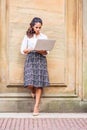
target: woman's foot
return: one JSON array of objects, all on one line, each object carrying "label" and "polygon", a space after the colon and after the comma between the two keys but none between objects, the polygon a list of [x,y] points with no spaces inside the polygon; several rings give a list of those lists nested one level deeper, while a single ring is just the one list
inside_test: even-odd
[{"label": "woman's foot", "polygon": [[35,93],[31,92],[31,95],[34,100],[35,97]]},{"label": "woman's foot", "polygon": [[33,116],[38,116],[39,114],[39,109],[36,105],[34,108]]}]

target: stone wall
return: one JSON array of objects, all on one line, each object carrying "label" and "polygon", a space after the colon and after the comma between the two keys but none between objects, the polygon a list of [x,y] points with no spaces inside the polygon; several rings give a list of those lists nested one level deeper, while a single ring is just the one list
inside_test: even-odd
[{"label": "stone wall", "polygon": [[[43,22],[42,32],[52,39],[56,39],[56,43],[53,49],[47,57],[48,68],[50,81],[51,85],[47,88],[45,88],[42,96],[41,105],[41,111],[47,111],[64,112],[64,109],[60,109],[64,106],[66,112],[82,112],[80,111],[86,112],[86,101],[87,96],[86,81],[87,78],[86,69],[87,62],[86,64],[86,23],[87,23],[86,16],[87,8],[86,10],[87,0],[50,0],[22,0],[0,0],[0,57],[0,104],[2,104],[0,111],[28,111],[32,111],[33,104],[29,90],[23,88],[23,71],[25,56],[20,54],[20,49],[22,40],[25,34],[30,22],[33,17],[37,16],[42,18]],[[23,107],[22,107],[24,103],[26,105]],[[27,108],[25,107],[28,104]],[[31,108],[30,106],[31,103]]]}]

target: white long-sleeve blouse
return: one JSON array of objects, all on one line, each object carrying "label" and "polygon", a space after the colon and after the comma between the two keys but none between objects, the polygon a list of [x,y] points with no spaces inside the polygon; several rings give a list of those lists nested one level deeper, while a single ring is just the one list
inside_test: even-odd
[{"label": "white long-sleeve blouse", "polygon": [[[34,34],[35,35],[31,38],[30,38],[26,35],[24,36],[21,47],[21,52],[23,55],[24,53],[25,55],[24,50],[28,48],[29,49],[34,49],[37,39],[48,39],[47,36],[41,33],[37,36]],[[48,51],[47,50],[47,52],[48,52]]]}]

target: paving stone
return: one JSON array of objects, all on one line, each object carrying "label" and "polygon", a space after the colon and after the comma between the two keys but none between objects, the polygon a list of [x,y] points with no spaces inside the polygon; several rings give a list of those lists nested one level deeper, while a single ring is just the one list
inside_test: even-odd
[{"label": "paving stone", "polygon": [[41,113],[41,115],[39,116],[32,116],[32,114],[31,112],[28,116],[27,114],[29,113],[15,113],[11,114],[11,113],[6,114],[2,113],[1,115],[0,113],[0,130],[87,130],[87,114],[83,113],[84,114],[74,114],[72,113],[68,114],[70,113],[66,114],[68,113],[63,114],[61,113],[62,114],[54,113]]}]

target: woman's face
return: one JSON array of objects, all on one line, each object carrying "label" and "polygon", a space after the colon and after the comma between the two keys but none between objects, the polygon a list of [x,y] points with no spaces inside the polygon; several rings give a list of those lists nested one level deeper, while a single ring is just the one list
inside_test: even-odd
[{"label": "woman's face", "polygon": [[37,36],[39,34],[42,26],[41,23],[37,22],[39,23],[35,23],[35,26],[34,24],[33,28]]}]

